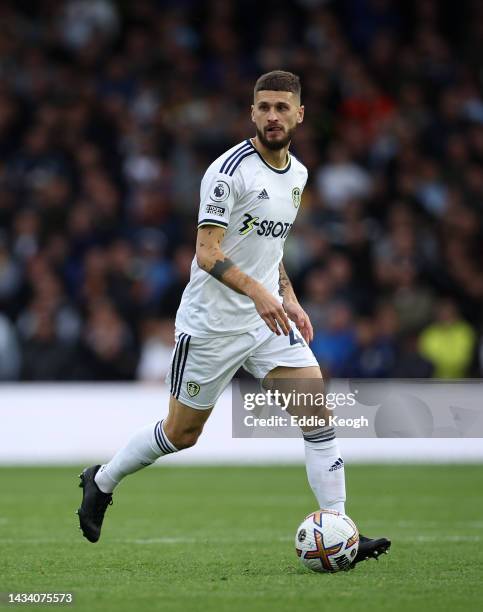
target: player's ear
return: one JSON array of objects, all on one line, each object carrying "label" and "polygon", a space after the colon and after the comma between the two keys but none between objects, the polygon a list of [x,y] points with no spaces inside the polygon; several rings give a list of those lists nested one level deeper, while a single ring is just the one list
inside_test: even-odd
[{"label": "player's ear", "polygon": [[251,118],[252,122],[256,123],[255,122],[254,113],[255,108],[253,104],[251,106]]},{"label": "player's ear", "polygon": [[297,123],[302,123],[304,118],[304,114],[305,108],[303,105],[301,105],[298,110]]}]

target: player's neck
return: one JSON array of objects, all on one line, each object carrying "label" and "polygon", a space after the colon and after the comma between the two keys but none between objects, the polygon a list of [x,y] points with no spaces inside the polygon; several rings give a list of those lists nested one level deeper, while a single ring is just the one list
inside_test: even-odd
[{"label": "player's neck", "polygon": [[278,150],[273,150],[269,149],[263,145],[257,136],[253,138],[252,137],[251,141],[253,145],[267,163],[275,168],[280,169],[284,169],[288,162],[288,153],[289,145]]}]

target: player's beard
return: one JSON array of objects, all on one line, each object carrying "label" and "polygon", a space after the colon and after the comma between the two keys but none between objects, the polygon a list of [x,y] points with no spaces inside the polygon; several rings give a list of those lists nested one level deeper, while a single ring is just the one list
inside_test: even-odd
[{"label": "player's beard", "polygon": [[263,132],[257,127],[256,130],[257,136],[260,142],[268,149],[275,151],[280,150],[285,147],[288,146],[291,141],[294,131],[295,133],[296,126],[291,129],[287,130],[285,137],[279,140],[268,140]]}]

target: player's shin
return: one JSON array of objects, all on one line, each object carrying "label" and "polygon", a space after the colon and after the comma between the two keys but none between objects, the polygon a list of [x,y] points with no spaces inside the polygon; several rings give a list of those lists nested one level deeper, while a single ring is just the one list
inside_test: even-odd
[{"label": "player's shin", "polygon": [[309,483],[318,502],[320,508],[331,509],[345,513],[345,502],[346,498],[344,464],[333,427],[323,427],[303,434],[305,446],[306,469]]},{"label": "player's shin", "polygon": [[95,481],[100,490],[105,493],[111,493],[124,477],[152,464],[160,457],[179,450],[171,443],[164,432],[163,421],[151,424],[138,431],[129,441],[125,447],[118,451],[107,464],[101,466],[95,477]]}]

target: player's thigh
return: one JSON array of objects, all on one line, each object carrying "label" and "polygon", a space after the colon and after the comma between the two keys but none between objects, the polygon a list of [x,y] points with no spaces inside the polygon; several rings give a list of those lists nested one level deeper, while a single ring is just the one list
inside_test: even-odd
[{"label": "player's thigh", "polygon": [[183,403],[171,395],[169,406],[169,413],[163,424],[163,428],[169,440],[176,445],[176,442],[186,441],[191,442],[195,441],[202,431],[204,426],[212,411],[213,407],[201,410],[193,408]]},{"label": "player's thigh", "polygon": [[319,366],[294,367],[278,366],[268,372],[263,382],[265,387],[265,382],[269,383],[269,381],[278,380],[296,380],[301,379],[308,380],[320,380],[323,385],[323,377]]},{"label": "player's thigh", "polygon": [[[287,412],[292,415],[300,417],[315,417],[326,420],[331,415],[325,406],[325,389],[322,374],[319,366],[296,367],[277,366],[268,373],[262,382],[264,387],[273,391],[277,390],[292,399],[287,407]],[[301,428],[306,431],[318,428],[316,424]]]}]

